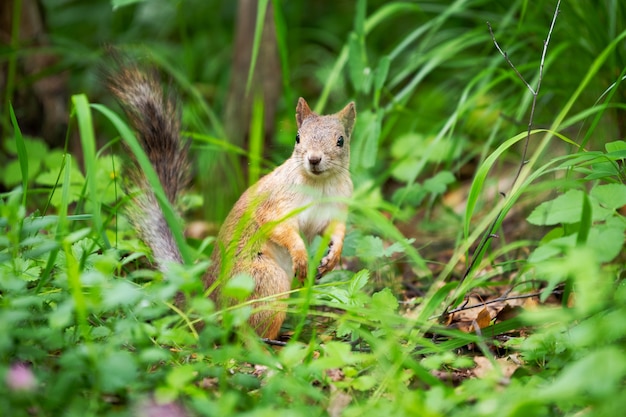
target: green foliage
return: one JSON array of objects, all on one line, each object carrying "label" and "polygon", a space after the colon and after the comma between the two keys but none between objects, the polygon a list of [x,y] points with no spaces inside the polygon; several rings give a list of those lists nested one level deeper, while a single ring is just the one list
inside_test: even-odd
[{"label": "green foliage", "polygon": [[[241,149],[226,142],[220,118],[229,80],[235,2],[149,0],[45,2],[52,50],[60,61],[51,71],[71,70],[71,89],[87,93],[72,96],[70,137],[79,136],[82,154],[79,159],[27,134],[16,94],[46,74],[17,78],[18,64],[36,50],[19,44],[19,23],[12,26],[11,44],[0,56],[7,68],[0,173],[0,415],[111,415],[330,415],[527,416],[620,415],[624,408],[626,287],[623,283],[626,197],[624,101],[626,7],[617,0],[563,2],[546,58],[525,162],[517,149],[526,141],[531,94],[494,47],[485,23],[489,20],[500,45],[529,84],[537,86],[541,52],[556,2],[460,0],[419,3],[375,0],[337,3],[273,2],[285,92],[272,162],[263,160],[264,109],[258,98],[250,121],[250,148]],[[229,281],[222,290],[238,303],[222,310],[200,295],[211,238],[189,247],[177,218],[126,123],[104,103],[110,101],[95,81],[101,43],[125,44],[127,51],[152,60],[182,96],[184,124],[194,150],[250,159],[249,183],[287,155],[293,139],[293,96],[317,97],[316,112],[357,101],[358,119],[351,151],[355,193],[343,256],[348,269],[330,273],[314,284],[314,269],[329,241],[326,236],[311,246],[310,281],[290,294],[287,326],[295,329],[285,347],[267,346],[245,324],[255,305],[246,300],[254,283],[244,274]],[[122,214],[125,198],[118,185],[122,159],[111,154],[119,140],[125,141],[145,169],[187,263],[172,266],[166,276],[146,266],[145,249]],[[444,324],[445,313],[495,287],[537,290],[540,305],[512,318],[489,319],[487,325],[464,332]],[[256,18],[254,54],[258,54],[263,12]],[[182,310],[172,303],[179,292],[190,301]],[[211,188],[202,165],[198,166],[199,183]],[[464,204],[449,203],[448,196],[463,193]],[[233,184],[242,182],[243,170],[231,173]]]}]

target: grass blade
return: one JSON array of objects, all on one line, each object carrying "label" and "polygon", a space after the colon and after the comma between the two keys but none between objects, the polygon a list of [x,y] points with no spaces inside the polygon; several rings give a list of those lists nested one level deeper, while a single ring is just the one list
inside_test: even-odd
[{"label": "grass blade", "polygon": [[14,130],[14,134],[16,146],[22,179],[22,205],[26,206],[26,201],[28,186],[29,171],[28,160],[28,156],[23,137],[15,116],[13,106],[9,104],[10,117]]},{"label": "grass blade", "polygon": [[255,29],[252,52],[251,60],[248,75],[246,87],[246,92],[249,93],[254,73],[254,71],[257,59],[264,27],[266,11],[267,11],[268,5],[269,0],[259,0],[257,6],[257,15]]},{"label": "grass blade", "polygon": [[72,96],[72,102],[75,110],[79,128],[86,174],[86,178],[89,196],[88,198],[92,206],[93,221],[97,232],[98,232],[106,248],[110,248],[111,246],[105,231],[101,214],[101,208],[102,204],[99,195],[97,186],[96,177],[98,162],[96,156],[96,143],[91,112],[87,98],[85,94],[81,94]]}]

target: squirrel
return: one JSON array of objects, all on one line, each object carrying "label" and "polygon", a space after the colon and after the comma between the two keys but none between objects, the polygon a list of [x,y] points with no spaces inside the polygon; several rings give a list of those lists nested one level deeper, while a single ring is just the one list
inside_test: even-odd
[{"label": "squirrel", "polygon": [[[211,258],[211,265],[203,278],[205,289],[218,305],[228,304],[219,291],[223,283],[237,274],[247,274],[255,281],[250,300],[263,299],[257,303],[249,319],[250,326],[262,337],[275,340],[286,315],[286,305],[276,301],[287,297],[294,276],[302,282],[308,274],[308,256],[305,240],[309,242],[317,235],[330,235],[328,251],[317,268],[318,277],[331,270],[339,263],[346,227],[347,207],[345,200],[352,196],[353,186],[349,170],[350,143],[356,116],[355,103],[351,102],[334,115],[319,115],[312,111],[304,98],[299,98],[296,109],[297,132],[292,156],[244,192],[228,215],[218,235]],[[170,202],[174,203],[187,184],[189,174],[188,143],[180,137],[180,112],[176,99],[164,93],[158,76],[132,65],[125,65],[109,75],[108,86],[126,114],[141,145],[155,169]],[[141,191],[133,199],[127,214],[142,240],[149,246],[160,269],[165,270],[170,262],[182,263],[182,257],[144,173],[136,162],[127,168],[128,180]]]}]

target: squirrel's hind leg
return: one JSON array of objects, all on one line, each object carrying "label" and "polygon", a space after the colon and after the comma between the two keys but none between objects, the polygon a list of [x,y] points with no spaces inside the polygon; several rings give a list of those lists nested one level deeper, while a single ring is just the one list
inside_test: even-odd
[{"label": "squirrel's hind leg", "polygon": [[253,262],[251,273],[255,282],[254,299],[261,299],[268,298],[270,299],[253,304],[254,311],[249,319],[250,326],[262,337],[272,339],[276,338],[285,319],[287,306],[283,300],[287,298],[291,287],[292,278],[287,273],[275,260],[270,257],[259,254]]}]

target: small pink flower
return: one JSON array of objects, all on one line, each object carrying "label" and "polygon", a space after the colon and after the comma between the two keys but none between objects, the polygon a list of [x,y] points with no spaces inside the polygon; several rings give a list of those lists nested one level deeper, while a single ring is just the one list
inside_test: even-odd
[{"label": "small pink flower", "polygon": [[13,391],[33,391],[37,385],[37,380],[29,366],[21,363],[15,363],[9,368],[5,379],[8,387]]}]

